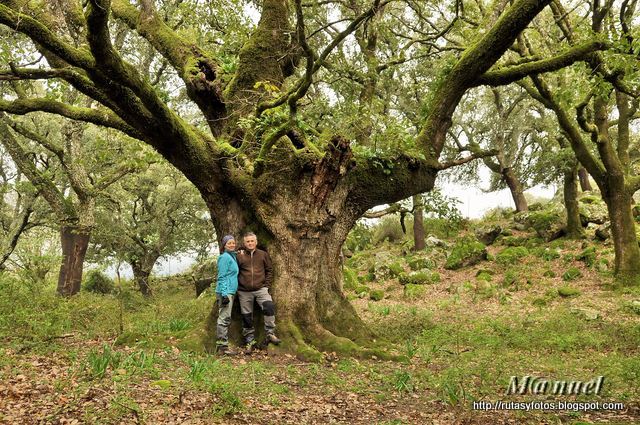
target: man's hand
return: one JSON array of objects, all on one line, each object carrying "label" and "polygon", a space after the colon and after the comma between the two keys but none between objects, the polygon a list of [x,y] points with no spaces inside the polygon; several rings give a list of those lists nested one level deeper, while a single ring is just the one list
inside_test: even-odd
[{"label": "man's hand", "polygon": [[221,302],[223,306],[225,306],[229,304],[230,302],[229,296],[225,295],[221,297],[223,298],[222,299]]}]

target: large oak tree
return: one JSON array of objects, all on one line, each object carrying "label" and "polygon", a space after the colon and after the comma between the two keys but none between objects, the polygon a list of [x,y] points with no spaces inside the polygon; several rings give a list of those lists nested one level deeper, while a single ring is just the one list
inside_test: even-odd
[{"label": "large oak tree", "polygon": [[[450,20],[440,30],[414,1],[376,1],[358,9],[348,20],[307,29],[306,22],[316,22],[311,15],[323,13],[329,18],[341,2],[314,2],[303,5],[300,0],[263,0],[259,6],[260,19],[248,36],[224,26],[200,40],[179,29],[186,21],[173,21],[164,11],[170,2],[106,0],[39,2],[19,0],[1,0],[0,23],[30,38],[47,60],[48,68],[31,68],[9,63],[0,75],[23,79],[56,79],[68,83],[101,105],[96,108],[77,107],[49,98],[1,99],[0,109],[16,115],[40,110],[117,129],[154,147],[195,185],[209,208],[218,237],[251,229],[268,246],[275,268],[274,296],[278,310],[279,331],[292,350],[314,354],[316,348],[355,352],[372,337],[342,292],[338,264],[340,249],[355,221],[370,208],[431,190],[438,172],[483,154],[439,162],[454,110],[468,88],[499,78],[506,84],[533,73],[552,71],[581,59],[585,54],[602,47],[602,42],[577,46],[554,58],[534,60],[523,66],[504,64],[499,71],[491,69],[527,26],[551,0],[516,0],[510,3],[497,1],[488,12],[482,2],[466,4],[469,10],[483,9],[487,17],[465,15],[463,1],[442,6],[440,20]],[[403,54],[416,56],[414,70],[429,69],[434,79],[413,78],[429,88],[418,112],[420,131],[412,135],[411,148],[382,153],[353,149],[350,139],[331,130],[342,126],[317,114],[306,120],[305,110],[313,110],[314,99],[341,99],[332,78],[341,75],[331,62],[332,52],[358,51],[350,35],[376,19],[405,17],[408,21],[385,36],[426,38],[421,55],[408,47]],[[133,66],[134,53],[117,50],[111,33],[126,26],[158,54],[155,67]],[[182,84],[187,98],[199,109],[192,121],[167,89],[159,88],[152,73],[167,65],[174,69],[175,84]],[[218,24],[227,15],[209,4],[199,23],[191,14],[190,31],[197,33],[204,26]],[[228,33],[245,40],[237,54],[217,47]],[[438,56],[437,49],[455,42],[456,48]],[[448,25],[459,25],[456,41],[448,31]],[[371,121],[363,118],[368,133]]]}]

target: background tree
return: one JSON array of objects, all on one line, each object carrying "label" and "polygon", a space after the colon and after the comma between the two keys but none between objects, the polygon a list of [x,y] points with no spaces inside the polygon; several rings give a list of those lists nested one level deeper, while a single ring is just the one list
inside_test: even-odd
[{"label": "background tree", "polygon": [[191,184],[176,170],[164,164],[157,163],[151,165],[146,171],[128,176],[111,189],[109,198],[99,205],[97,215],[97,226],[94,239],[94,258],[110,257],[123,259],[131,266],[135,282],[143,295],[149,296],[153,293],[149,281],[150,274],[160,258],[198,251],[210,244],[214,237],[205,205]]}]

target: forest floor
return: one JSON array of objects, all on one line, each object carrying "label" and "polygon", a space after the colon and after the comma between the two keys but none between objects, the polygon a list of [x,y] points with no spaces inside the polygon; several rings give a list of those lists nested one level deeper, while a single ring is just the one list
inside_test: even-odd
[{"label": "forest floor", "polygon": [[[640,288],[616,288],[606,264],[611,258],[611,247],[594,242],[560,240],[545,244],[522,233],[520,243],[530,246],[525,256],[499,257],[507,245],[498,242],[488,247],[490,260],[456,271],[444,270],[442,259],[435,261],[440,280],[409,291],[394,277],[386,276],[380,264],[398,261],[407,275],[414,255],[402,256],[403,246],[385,243],[346,262],[369,288],[358,297],[353,289],[345,290],[363,319],[406,360],[356,359],[326,353],[322,362],[309,363],[273,348],[227,359],[192,351],[190,339],[199,331],[214,302],[209,295],[195,299],[192,286],[171,279],[155,283],[155,296],[148,301],[131,292],[125,297],[84,293],[67,300],[57,298],[50,287],[39,287],[5,279],[0,281],[0,423],[41,424],[175,424],[318,424],[323,423],[374,424],[531,424],[640,423]],[[605,379],[600,395],[505,395],[511,377],[527,375],[551,380],[588,381],[602,375]],[[609,410],[474,410],[473,401],[554,402],[621,402],[625,407]],[[384,299],[375,301],[368,295],[375,290],[384,290]],[[591,245],[597,249],[588,261],[581,255]],[[417,255],[429,259],[430,252]]]}]

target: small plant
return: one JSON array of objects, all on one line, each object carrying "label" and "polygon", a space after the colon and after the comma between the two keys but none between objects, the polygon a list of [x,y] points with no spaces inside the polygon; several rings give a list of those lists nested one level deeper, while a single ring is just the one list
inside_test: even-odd
[{"label": "small plant", "polygon": [[198,382],[202,381],[205,373],[207,369],[206,363],[198,360],[193,360],[190,365],[190,369],[187,375],[188,379],[193,382]]},{"label": "small plant", "polygon": [[345,267],[343,270],[343,285],[344,289],[355,289],[358,284],[357,274],[355,270],[351,269],[352,268]]},{"label": "small plant", "polygon": [[397,277],[402,274],[404,270],[400,263],[396,262],[394,262],[388,266],[389,272],[390,277]]},{"label": "small plant", "polygon": [[394,382],[394,388],[399,392],[413,392],[413,386],[411,382],[411,376],[408,372],[404,371],[399,371],[395,373]]},{"label": "small plant", "polygon": [[174,318],[169,321],[168,326],[169,331],[173,332],[177,332],[185,330],[190,328],[190,324],[189,321],[182,319]]},{"label": "small plant", "polygon": [[87,357],[87,362],[90,374],[93,378],[102,379],[105,375],[110,365],[114,369],[119,367],[121,360],[121,354],[112,350],[110,346],[104,345],[101,353],[94,349],[90,351]]}]

